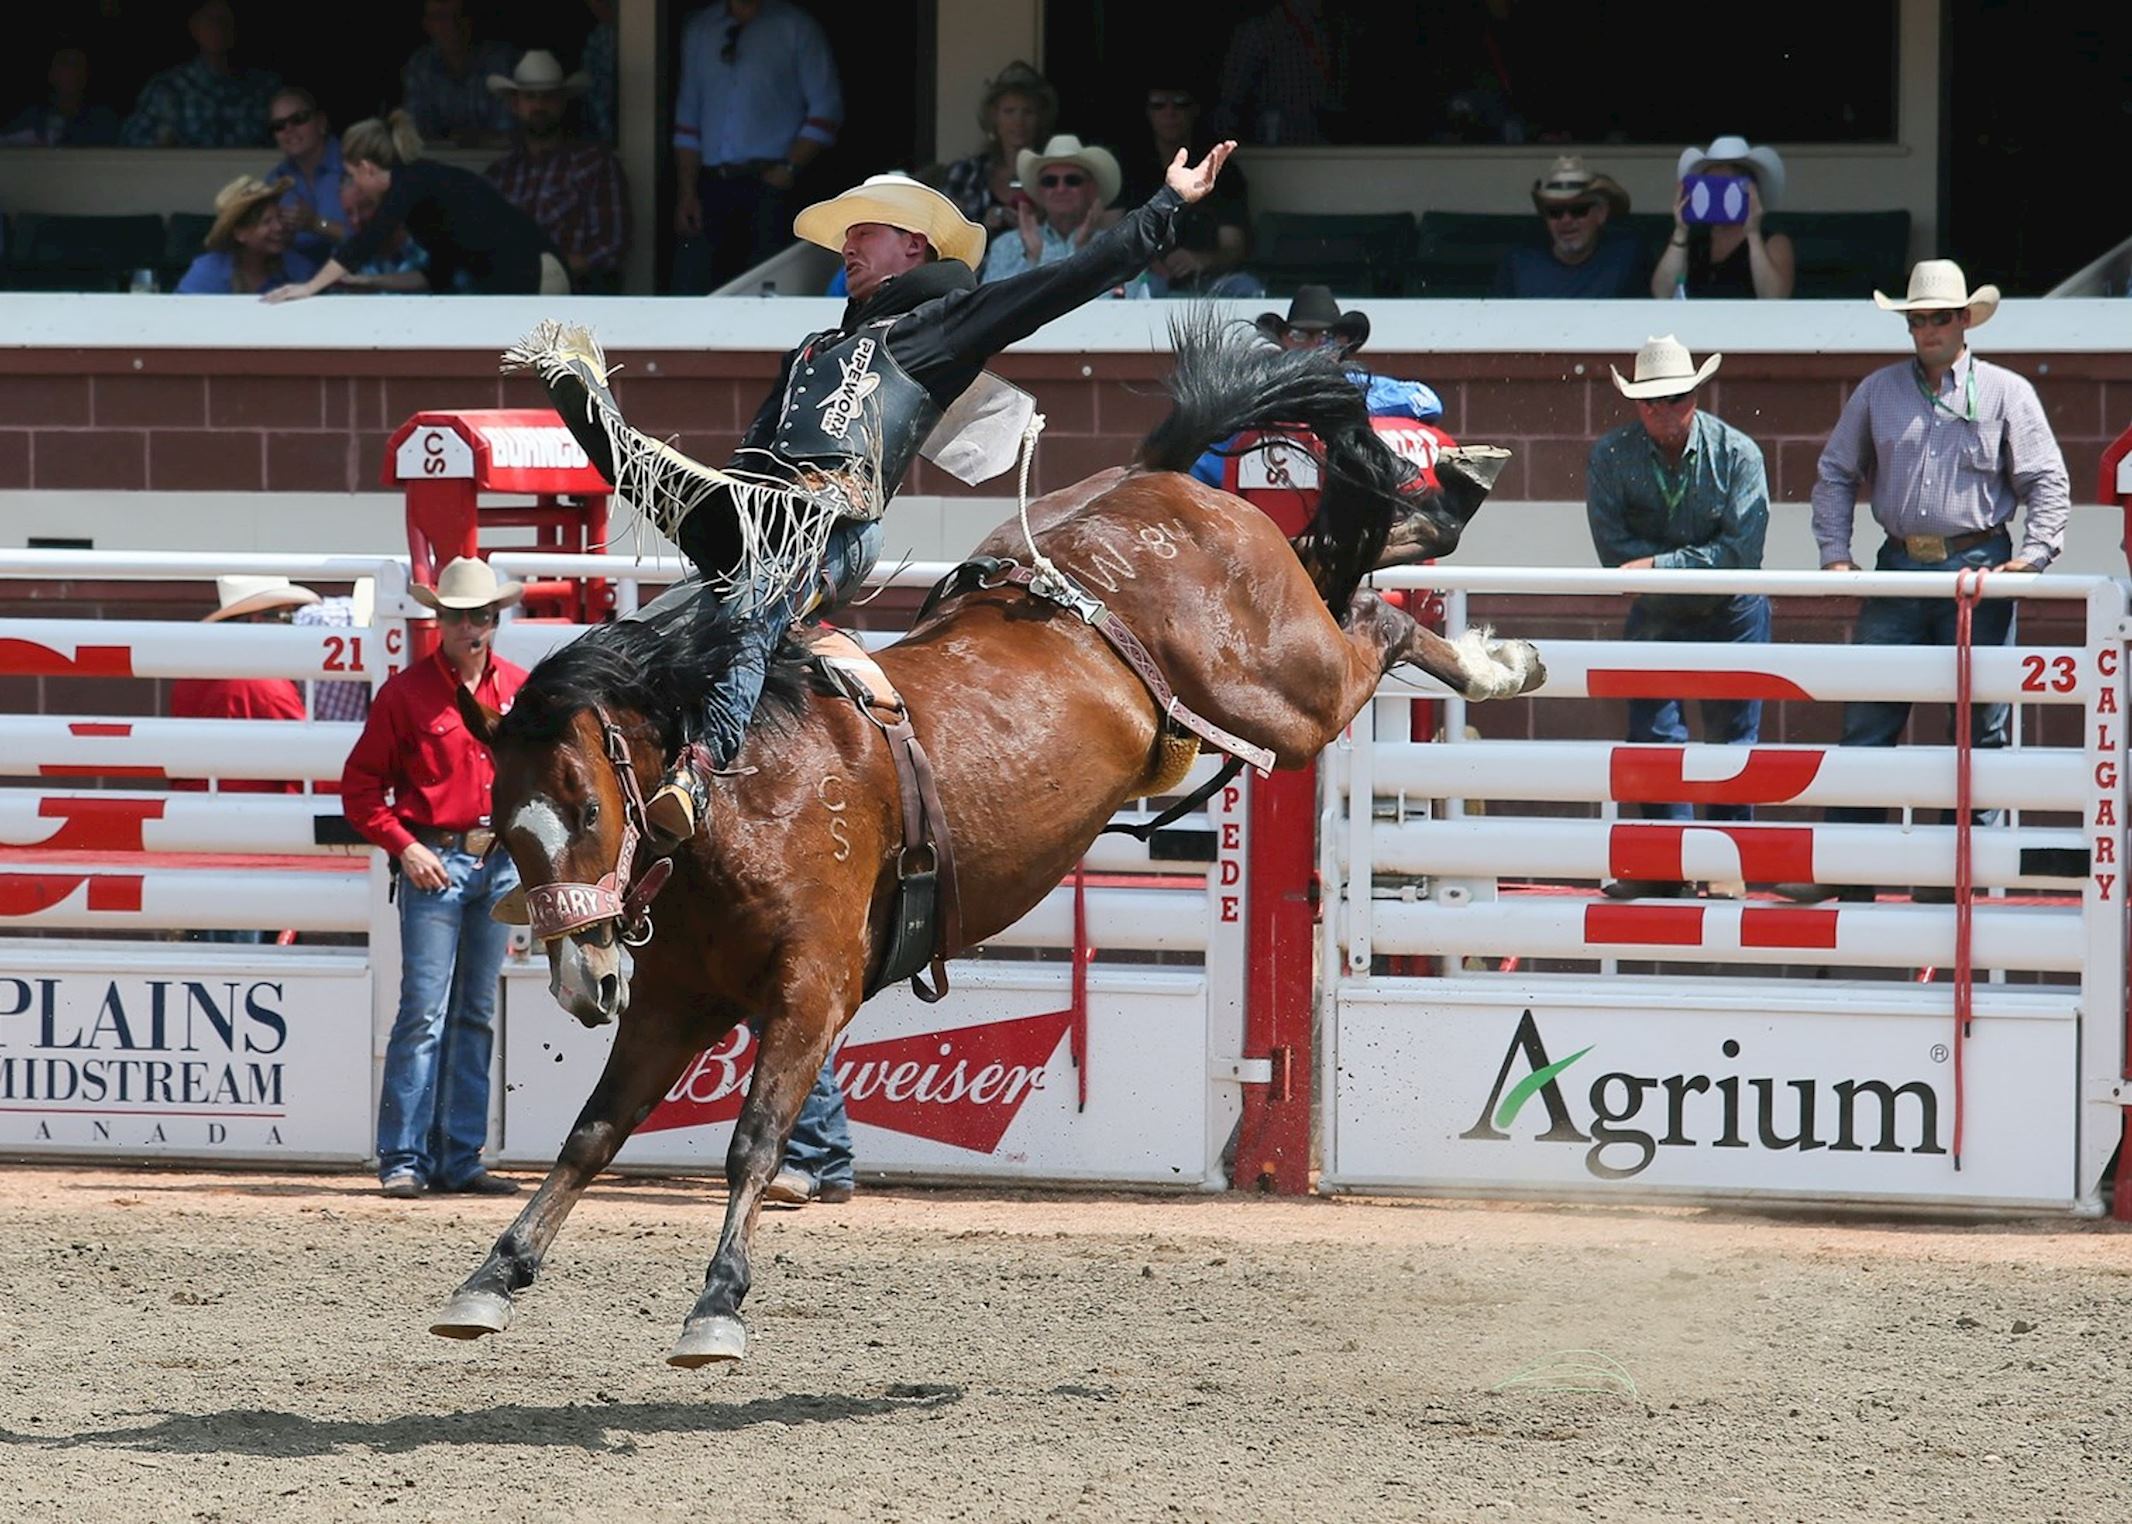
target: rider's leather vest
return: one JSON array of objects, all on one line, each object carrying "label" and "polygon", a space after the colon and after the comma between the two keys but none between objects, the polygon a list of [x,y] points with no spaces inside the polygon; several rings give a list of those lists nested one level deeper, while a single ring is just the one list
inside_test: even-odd
[{"label": "rider's leather vest", "polygon": [[853,517],[877,519],[943,412],[925,388],[907,374],[891,355],[885,337],[892,318],[865,325],[850,335],[829,331],[810,338],[794,361],[771,448],[787,461],[840,469],[855,467],[872,485],[868,503],[853,502]]}]

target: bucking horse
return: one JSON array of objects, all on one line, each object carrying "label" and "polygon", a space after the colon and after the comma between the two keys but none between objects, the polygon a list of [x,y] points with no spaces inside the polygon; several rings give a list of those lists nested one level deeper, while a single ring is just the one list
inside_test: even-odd
[{"label": "bucking horse", "polygon": [[[1304,767],[1341,733],[1393,667],[1411,662],[1473,700],[1525,692],[1545,677],[1533,647],[1475,631],[1447,640],[1361,584],[1373,568],[1448,554],[1507,454],[1485,448],[1446,456],[1431,489],[1372,435],[1362,394],[1326,350],[1273,351],[1206,313],[1173,323],[1172,412],[1148,434],[1133,466],[1106,470],[1029,504],[938,589],[909,634],[877,656],[901,708],[830,690],[787,646],[743,751],[715,786],[704,828],[677,854],[638,871],[641,799],[681,743],[680,722],[721,667],[720,631],[685,597],[592,630],[538,664],[506,716],[459,697],[470,730],[495,753],[493,819],[522,879],[557,1001],[585,1024],[619,1023],[610,1054],[547,1179],[431,1326],[457,1339],[502,1331],[574,1203],[696,1056],[745,1021],[760,1032],[758,1061],[726,1155],[727,1211],[702,1289],[667,1360],[684,1368],[742,1358],[754,1224],[797,1115],[836,1038],[874,989],[1004,931],[1059,885],[1124,803],[1171,789],[1197,749],[1218,747],[1261,766]],[[1247,429],[1283,431],[1320,458],[1317,517],[1293,543],[1256,507],[1183,474],[1201,452]],[[655,935],[644,907],[659,892]]]}]

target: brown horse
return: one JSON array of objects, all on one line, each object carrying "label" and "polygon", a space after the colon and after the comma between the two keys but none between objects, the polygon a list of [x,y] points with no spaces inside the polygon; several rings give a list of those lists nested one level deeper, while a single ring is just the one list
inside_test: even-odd
[{"label": "brown horse", "polygon": [[[462,1339],[501,1330],[575,1200],[699,1052],[745,1021],[760,1027],[760,1051],[727,1158],[728,1207],[705,1285],[668,1360],[685,1367],[741,1358],[754,1222],[794,1121],[835,1038],[866,997],[889,937],[903,832],[897,779],[880,731],[851,703],[810,690],[785,671],[658,904],[658,930],[625,971],[619,944],[631,798],[659,775],[677,741],[677,721],[719,661],[715,633],[684,604],[676,613],[601,627],[543,661],[502,719],[461,698],[471,727],[495,752],[494,818],[530,892],[609,895],[547,944],[556,999],[588,1025],[621,1018],[608,1062],[547,1179],[432,1327]],[[1148,438],[1139,467],[1109,470],[1031,505],[1037,546],[1135,631],[1185,706],[1297,768],[1337,737],[1395,664],[1414,662],[1473,698],[1522,691],[1544,675],[1530,646],[1473,636],[1447,642],[1357,584],[1394,539],[1439,554],[1449,550],[1484,488],[1463,504],[1401,493],[1411,474],[1371,437],[1359,393],[1329,357],[1244,348],[1205,328],[1179,334],[1175,413]],[[1015,923],[1061,881],[1124,802],[1145,795],[1164,762],[1166,721],[1140,679],[1084,618],[1016,587],[970,588],[944,599],[881,658],[934,765],[960,883],[960,946],[974,945]],[[1323,440],[1325,487],[1303,560],[1268,518],[1248,504],[1177,473],[1208,443],[1280,419]],[[1019,524],[1009,522],[981,553],[1027,558]]]}]

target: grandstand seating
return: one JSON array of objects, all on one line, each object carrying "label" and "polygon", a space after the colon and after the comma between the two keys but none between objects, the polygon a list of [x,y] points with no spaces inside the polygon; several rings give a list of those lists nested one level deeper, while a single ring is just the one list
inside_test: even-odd
[{"label": "grandstand seating", "polygon": [[88,215],[17,212],[10,217],[6,242],[7,262],[0,270],[0,283],[13,290],[125,291],[132,271],[144,268],[160,270],[165,262],[166,232],[164,218],[156,214]]},{"label": "grandstand seating", "polygon": [[1416,249],[1416,222],[1409,213],[1327,214],[1267,212],[1256,217],[1254,249],[1247,267],[1265,282],[1269,296],[1292,296],[1298,286],[1308,283],[1328,284],[1341,296],[1401,296]]}]

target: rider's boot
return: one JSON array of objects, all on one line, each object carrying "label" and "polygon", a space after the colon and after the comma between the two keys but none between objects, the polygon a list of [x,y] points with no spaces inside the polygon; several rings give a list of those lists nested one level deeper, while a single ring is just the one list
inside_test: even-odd
[{"label": "rider's boot", "polygon": [[694,837],[708,813],[708,780],[715,767],[709,752],[700,742],[685,743],[679,756],[645,804],[645,817],[649,835],[647,846],[655,858],[669,856]]}]

